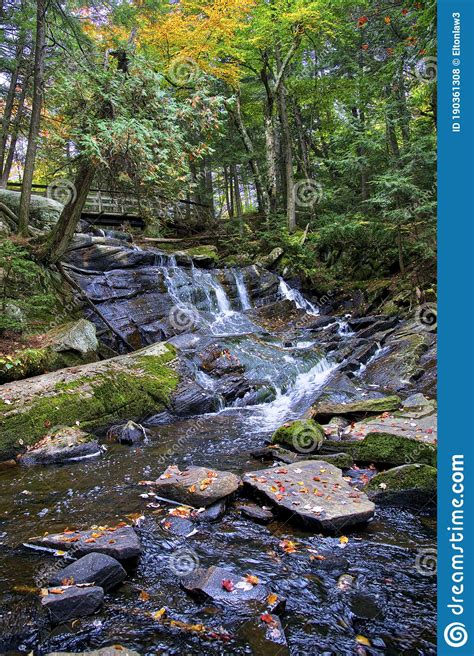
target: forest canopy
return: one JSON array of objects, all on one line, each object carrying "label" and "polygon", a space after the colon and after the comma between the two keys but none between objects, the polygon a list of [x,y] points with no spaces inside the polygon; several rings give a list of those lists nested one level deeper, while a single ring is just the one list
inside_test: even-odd
[{"label": "forest canopy", "polygon": [[30,226],[28,207],[33,183],[65,187],[60,200],[67,202],[60,221],[39,247],[41,257],[53,263],[61,257],[75,228],[89,189],[122,189],[143,198],[155,195],[183,198],[207,207],[206,226],[189,221],[177,226],[165,216],[147,216],[149,235],[187,234],[226,225],[240,243],[258,241],[269,248],[283,244],[294,255],[293,272],[311,278],[318,263],[333,276],[361,280],[430,269],[435,255],[436,97],[435,6],[432,0],[389,0],[382,5],[374,0],[151,0],[99,2],[44,0],[3,0],[0,6],[0,106],[2,110],[2,134],[0,142],[0,186],[17,181],[23,182],[18,231],[28,237]]}]

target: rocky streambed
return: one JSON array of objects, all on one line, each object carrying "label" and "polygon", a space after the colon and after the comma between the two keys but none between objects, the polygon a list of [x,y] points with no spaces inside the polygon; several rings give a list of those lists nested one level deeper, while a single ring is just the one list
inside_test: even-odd
[{"label": "rocky streambed", "polygon": [[[434,400],[435,333],[416,318],[342,316],[316,307],[265,269],[214,270],[211,262],[139,250],[126,243],[79,235],[64,265],[115,331],[92,310],[88,313],[112,358],[0,386],[2,447],[0,519],[1,653],[84,652],[116,644],[138,654],[435,654],[434,504],[435,500],[436,408]],[[126,343],[146,348],[127,354]]]}]

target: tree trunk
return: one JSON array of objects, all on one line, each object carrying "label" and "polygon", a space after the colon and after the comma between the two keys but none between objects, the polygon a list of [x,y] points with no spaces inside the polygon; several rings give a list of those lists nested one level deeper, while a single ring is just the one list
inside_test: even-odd
[{"label": "tree trunk", "polygon": [[37,0],[36,29],[35,57],[34,62],[34,76],[32,106],[25,162],[19,211],[19,233],[26,235],[28,230],[29,218],[29,208],[38,141],[43,93],[45,58],[46,12],[47,0]]},{"label": "tree trunk", "polygon": [[264,103],[264,116],[265,150],[267,165],[267,193],[270,213],[275,213],[277,206],[277,184],[276,161],[276,150],[274,120],[274,94],[271,88],[266,67],[261,68],[261,79],[266,91],[266,100]]},{"label": "tree trunk", "polygon": [[233,219],[232,192],[228,173],[226,164],[223,168],[224,175],[225,195],[228,214],[229,219]]},{"label": "tree trunk", "polygon": [[9,87],[5,101],[1,127],[0,150],[0,172],[3,172],[6,148],[16,92],[20,71],[22,64],[22,59],[25,37],[22,31],[15,51],[16,65],[11,75]]},{"label": "tree trunk", "polygon": [[89,161],[85,161],[80,164],[75,181],[75,196],[65,205],[57,223],[52,230],[50,234],[44,249],[40,255],[41,258],[49,263],[57,263],[62,257],[66,251],[70,243],[80,219],[83,207],[93,180],[96,169]]},{"label": "tree trunk", "polygon": [[267,217],[270,210],[268,196],[265,190],[258,162],[255,157],[255,153],[253,145],[242,118],[240,98],[240,94],[237,92],[236,103],[236,111],[233,115],[235,122],[243,143],[250,158],[249,163],[252,173],[256,192],[259,211],[262,211]]},{"label": "tree trunk", "polygon": [[18,101],[18,105],[14,119],[12,124],[12,128],[10,136],[10,142],[8,148],[8,152],[0,178],[0,188],[5,188],[7,185],[15,154],[16,146],[19,134],[20,126],[23,115],[24,106],[28,84],[28,80],[25,79],[21,93]]},{"label": "tree trunk", "polygon": [[206,203],[209,204],[209,217],[212,222],[215,218],[214,195],[214,190],[212,173],[212,169],[210,165],[209,160],[205,159],[205,175]]},{"label": "tree trunk", "polygon": [[[277,92],[280,122],[281,128],[281,143],[284,171],[286,209],[288,229],[292,233],[296,228],[295,197],[292,146],[286,97],[285,77],[283,73]],[[276,49],[276,58],[279,70],[281,68],[281,63],[278,48]]]}]

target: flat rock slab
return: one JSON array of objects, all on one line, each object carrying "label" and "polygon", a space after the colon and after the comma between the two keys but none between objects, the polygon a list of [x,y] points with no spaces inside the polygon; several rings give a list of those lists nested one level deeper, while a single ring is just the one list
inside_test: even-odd
[{"label": "flat rock slab", "polygon": [[74,531],[31,538],[28,543],[32,545],[71,552],[74,556],[79,558],[89,553],[94,552],[105,554],[120,561],[137,558],[142,550],[139,538],[131,525],[117,528],[99,528],[81,532]]},{"label": "flat rock slab", "polygon": [[437,414],[433,405],[428,407],[431,408],[418,412],[412,409],[404,408],[400,411],[392,414],[384,413],[384,415],[371,420],[358,422],[350,427],[350,434],[355,437],[364,437],[372,433],[386,433],[414,439],[430,444],[436,444],[437,440]]},{"label": "flat rock slab", "polygon": [[259,582],[255,584],[250,583],[246,578],[224,568],[216,566],[212,566],[208,568],[197,568],[188,576],[180,580],[181,587],[187,592],[192,595],[230,604],[252,604],[256,603],[259,608],[267,608],[271,611],[278,612],[284,609],[286,602],[284,598],[272,593],[271,589],[265,584]]},{"label": "flat rock slab", "polygon": [[225,497],[234,493],[238,488],[241,482],[239,477],[230,472],[214,470],[210,468],[191,466],[182,472],[176,465],[172,465],[156,480],[156,491],[161,496],[197,507],[206,507]]},{"label": "flat rock slab", "polygon": [[126,578],[126,571],[117,560],[105,554],[93,552],[86,555],[77,560],[55,574],[50,580],[50,585],[54,586],[90,583],[108,590],[115,588]]},{"label": "flat rock slab", "polygon": [[365,494],[356,491],[343,479],[341,470],[323,461],[312,460],[297,463],[282,467],[274,467],[245,474],[243,480],[251,489],[263,496],[285,513],[290,514],[307,526],[320,530],[336,531],[348,526],[368,521],[373,517],[375,507]]},{"label": "flat rock slab", "polygon": [[59,464],[69,462],[86,458],[98,456],[102,453],[102,449],[94,437],[77,428],[71,427],[63,427],[44,437],[42,440],[31,447],[23,454],[18,457],[19,463],[23,465],[36,465]]},{"label": "flat rock slab", "polygon": [[48,594],[42,597],[41,604],[49,611],[52,622],[58,624],[76,618],[90,615],[97,611],[102,605],[104,597],[104,590],[99,586],[81,587],[73,585],[72,586],[53,588],[49,589]]}]

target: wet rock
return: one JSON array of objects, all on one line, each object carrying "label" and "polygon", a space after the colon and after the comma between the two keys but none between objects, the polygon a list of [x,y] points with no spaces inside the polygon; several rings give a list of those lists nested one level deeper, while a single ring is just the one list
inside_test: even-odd
[{"label": "wet rock", "polygon": [[248,311],[247,315],[257,324],[269,331],[274,332],[280,332],[287,329],[291,324],[300,320],[306,320],[307,323],[310,319],[309,315],[303,310],[299,309],[293,301],[286,299],[276,301]]},{"label": "wet rock", "polygon": [[188,537],[196,533],[196,529],[192,521],[184,517],[170,515],[161,520],[160,524],[163,530],[177,536],[182,537]]},{"label": "wet rock", "polygon": [[227,507],[227,503],[225,499],[221,499],[207,507],[203,512],[199,513],[198,518],[200,521],[211,522],[217,521],[221,519],[224,515],[226,511]]},{"label": "wet rock", "polygon": [[200,368],[207,373],[211,374],[218,377],[231,374],[240,374],[244,373],[244,366],[240,362],[236,356],[232,354],[228,348],[223,348],[212,346],[207,348],[204,352],[200,354]]},{"label": "wet rock", "polygon": [[267,524],[274,520],[274,516],[270,509],[252,504],[244,504],[237,507],[237,508],[241,513],[245,517],[259,523],[263,524]]},{"label": "wet rock", "polygon": [[121,526],[117,528],[115,527],[93,529],[86,531],[69,531],[65,533],[52,534],[40,537],[29,538],[28,544],[59,550],[71,552],[77,558],[93,552],[105,554],[120,561],[125,561],[138,558],[142,550],[139,538],[131,526]]},{"label": "wet rock", "polygon": [[[53,588],[41,599],[41,603],[49,612],[52,623],[58,624],[73,619],[90,615],[94,613],[102,606],[104,597],[104,590],[97,586],[85,587],[72,586]],[[51,590],[57,591],[61,590],[63,593],[51,593]]]},{"label": "wet rock", "polygon": [[436,343],[436,337],[434,333],[427,330],[425,326],[415,320],[411,320],[398,327],[385,341],[383,351],[380,355],[368,364],[361,377],[363,384],[377,385],[381,388],[395,392],[406,390],[416,390],[417,381],[424,375],[424,369],[421,362],[421,357]]},{"label": "wet rock", "polygon": [[265,461],[272,461],[282,462],[287,464],[291,464],[299,462],[303,460],[310,460],[314,459],[328,462],[341,469],[346,469],[351,467],[353,463],[353,457],[348,453],[328,453],[323,454],[319,452],[316,454],[304,454],[300,455],[294,452],[278,447],[271,446],[260,449],[251,452],[252,457]]},{"label": "wet rock", "polygon": [[75,235],[63,260],[68,265],[84,271],[99,272],[137,267],[154,266],[156,259],[156,253],[152,251],[140,250],[124,244],[121,240],[83,234]]},{"label": "wet rock", "polygon": [[[260,607],[268,607],[268,595],[272,592],[266,584],[258,583],[254,585],[241,576],[227,569],[215,566],[207,568],[197,568],[191,574],[180,581],[181,587],[187,592],[192,595],[209,599],[214,601],[240,605],[245,604],[256,604]],[[277,596],[269,610],[277,612],[284,609],[285,601],[282,597]]]},{"label": "wet rock", "polygon": [[377,503],[388,505],[398,505],[420,507],[436,503],[437,487],[437,471],[435,467],[422,464],[407,464],[376,474],[368,484],[366,490],[369,497]]},{"label": "wet rock", "polygon": [[176,465],[172,465],[156,480],[156,491],[161,496],[197,507],[207,507],[219,500],[232,494],[237,490],[240,484],[240,478],[231,472],[214,470],[210,468],[191,466],[181,471]]},{"label": "wet rock", "polygon": [[319,451],[325,438],[324,430],[318,423],[311,419],[304,419],[286,423],[276,431],[272,436],[272,443],[285,444],[300,453],[309,453]]},{"label": "wet rock", "polygon": [[53,329],[46,334],[44,339],[45,343],[56,352],[71,351],[76,351],[82,355],[96,352],[98,348],[98,341],[96,335],[96,328],[93,323],[84,319],[67,323]]},{"label": "wet rock", "polygon": [[64,580],[73,585],[80,584],[91,583],[102,588],[107,591],[116,587],[126,578],[126,571],[117,560],[105,554],[93,552],[84,556],[53,575],[49,582],[51,586],[57,586],[64,585]]},{"label": "wet rock", "polygon": [[247,622],[239,628],[238,632],[240,636],[248,642],[255,656],[289,656],[290,653],[283,628],[280,620],[277,615],[269,613],[263,613],[260,617]]},{"label": "wet rock", "polygon": [[70,462],[81,459],[98,456],[102,453],[102,448],[94,437],[77,428],[63,427],[46,436],[42,440],[31,447],[23,454],[18,457],[18,462],[23,465],[39,465],[58,464]]},{"label": "wet rock", "polygon": [[316,332],[321,330],[332,324],[336,325],[336,321],[335,317],[331,316],[322,316],[320,315],[312,320],[306,327],[306,328],[312,332]]},{"label": "wet rock", "polygon": [[315,460],[308,460],[282,467],[275,467],[245,474],[243,480],[246,486],[267,500],[285,514],[290,514],[310,528],[321,530],[336,531],[343,527],[367,521],[373,517],[375,506],[363,493],[355,492],[343,478],[341,470],[326,462]]},{"label": "wet rock", "polygon": [[395,410],[400,406],[401,400],[397,395],[386,396],[382,393],[355,383],[345,374],[341,372],[336,372],[325,383],[312,409],[313,416],[319,420],[328,419],[335,415],[344,415],[362,413],[377,413]]},{"label": "wet rock", "polygon": [[203,388],[198,384],[194,382],[188,382],[180,386],[173,398],[171,409],[178,417],[186,417],[216,411],[219,406],[217,397]]},{"label": "wet rock", "polygon": [[122,444],[132,445],[142,441],[146,438],[146,431],[143,426],[132,421],[128,421],[126,424],[118,425],[110,428],[107,433],[107,438]]},{"label": "wet rock", "polygon": [[398,321],[398,317],[389,317],[374,322],[370,325],[366,327],[361,330],[359,329],[357,334],[359,338],[367,338],[377,334],[378,333],[387,331],[393,328],[397,325]]},{"label": "wet rock", "polygon": [[141,656],[138,652],[130,650],[122,645],[113,645],[96,650],[84,652],[53,652],[46,655],[47,656],[79,656],[83,655],[92,656]]}]

